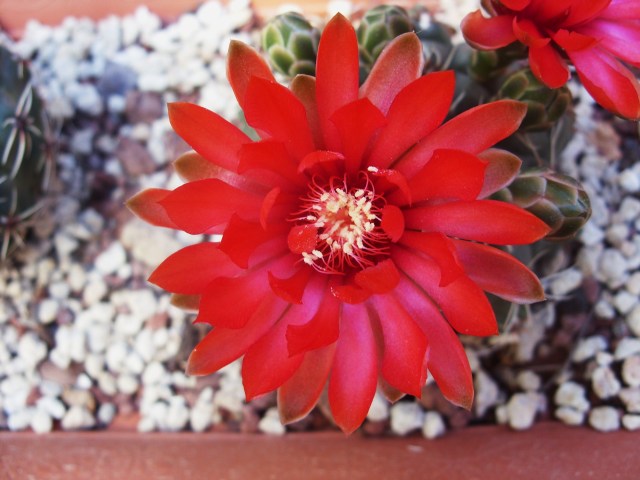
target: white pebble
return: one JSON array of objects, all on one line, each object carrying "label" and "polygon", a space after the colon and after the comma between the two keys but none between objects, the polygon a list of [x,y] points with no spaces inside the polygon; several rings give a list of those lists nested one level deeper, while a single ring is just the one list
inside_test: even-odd
[{"label": "white pebble", "polygon": [[598,279],[603,281],[612,287],[617,286],[624,282],[625,276],[628,266],[624,256],[617,249],[606,249],[600,258],[600,267],[596,274]]},{"label": "white pebble", "polygon": [[258,429],[262,432],[271,435],[282,435],[286,432],[286,428],[281,424],[277,408],[271,407],[266,411],[264,416],[261,419],[258,424]]},{"label": "white pebble", "polygon": [[389,404],[387,400],[377,391],[373,399],[367,415],[367,419],[374,422],[383,421],[389,418]]},{"label": "white pebble", "polygon": [[621,339],[618,344],[615,350],[614,354],[615,360],[621,360],[626,358],[632,355],[640,353],[640,339],[627,337]]},{"label": "white pebble", "polygon": [[59,398],[49,397],[44,396],[39,398],[36,402],[37,408],[45,412],[54,419],[59,420],[63,417],[66,411],[66,407]]},{"label": "white pebble", "polygon": [[121,266],[126,262],[126,253],[121,243],[117,241],[111,244],[106,250],[102,252],[96,257],[94,265],[99,272],[104,275],[114,274],[118,269]]},{"label": "white pebble", "polygon": [[535,416],[540,404],[540,395],[533,393],[517,393],[512,396],[507,404],[508,424],[509,422],[510,427],[516,430],[524,430],[530,428],[533,424]]},{"label": "white pebble", "polygon": [[41,323],[45,324],[49,324],[53,322],[57,317],[60,307],[58,301],[53,299],[48,298],[41,301],[38,307],[38,319]]},{"label": "white pebble", "polygon": [[390,423],[391,429],[395,434],[403,436],[422,427],[424,422],[424,412],[420,406],[420,405],[414,402],[398,402],[390,408]]},{"label": "white pebble", "polygon": [[640,387],[640,355],[632,355],[625,359],[622,365],[622,378],[627,385],[634,387]]},{"label": "white pebble", "polygon": [[106,403],[100,404],[97,414],[98,421],[103,425],[109,425],[112,421],[115,416],[116,412],[116,406],[112,403]]},{"label": "white pebble", "polygon": [[626,314],[630,312],[638,303],[638,296],[634,295],[626,290],[621,290],[614,296],[614,304],[617,310],[622,314]]},{"label": "white pebble", "polygon": [[117,387],[120,392],[127,395],[135,394],[139,386],[139,383],[135,376],[124,374],[118,376],[116,382]]},{"label": "white pebble", "polygon": [[584,411],[580,411],[570,407],[565,407],[556,408],[555,414],[556,418],[560,419],[564,423],[568,425],[575,426],[582,425],[584,421],[585,413]]},{"label": "white pebble", "polygon": [[446,431],[446,427],[444,421],[442,417],[438,412],[434,411],[429,411],[425,413],[424,422],[422,428],[422,433],[425,438],[430,439],[434,439],[439,437],[443,435]]},{"label": "white pebble", "polygon": [[95,420],[91,413],[84,407],[78,405],[74,405],[68,410],[62,419],[61,425],[64,430],[75,430],[92,428],[95,424]]},{"label": "white pebble", "polygon": [[516,382],[518,383],[519,387],[528,392],[534,392],[540,389],[541,383],[540,376],[530,370],[526,370],[519,373],[516,378]]},{"label": "white pebble", "polygon": [[622,418],[622,423],[625,429],[633,431],[640,429],[640,415],[625,414]]},{"label": "white pebble", "polygon": [[620,417],[618,412],[614,407],[608,406],[601,406],[592,409],[589,414],[589,424],[596,430],[604,432],[617,431],[620,427]]},{"label": "white pebble", "polygon": [[602,336],[597,335],[580,340],[572,355],[572,360],[577,363],[586,361],[594,357],[598,352],[607,349],[607,340]]},{"label": "white pebble", "polygon": [[93,305],[98,302],[104,298],[108,291],[108,287],[104,281],[101,277],[95,277],[89,281],[89,282],[84,288],[83,294],[82,298],[85,305],[89,306]]},{"label": "white pebble", "polygon": [[19,431],[24,430],[30,426],[32,415],[33,417],[34,410],[29,408],[25,408],[14,412],[11,412],[8,416],[7,420],[7,424],[8,428],[12,431]]},{"label": "white pebble", "polygon": [[500,396],[500,391],[496,382],[486,373],[482,370],[478,370],[475,376],[474,384],[475,386],[475,396],[474,407],[477,415],[482,418],[488,409],[494,406],[498,403]]},{"label": "white pebble", "polygon": [[640,305],[638,305],[626,316],[625,320],[629,328],[636,337],[640,337]]},{"label": "white pebble", "polygon": [[608,367],[601,367],[596,368],[593,372],[592,377],[592,387],[597,396],[602,399],[606,399],[617,395],[620,390],[621,386],[613,371]]},{"label": "white pebble", "polygon": [[636,388],[624,388],[619,392],[619,397],[624,405],[627,412],[636,413],[640,413],[640,388],[634,387]]},{"label": "white pebble", "polygon": [[574,382],[568,381],[560,385],[554,396],[555,403],[560,406],[564,406],[571,407],[579,411],[586,411],[589,409],[590,405],[586,397],[586,392],[583,386]]},{"label": "white pebble", "polygon": [[565,296],[579,287],[583,280],[583,276],[580,270],[576,268],[570,268],[558,273],[551,282],[549,287],[553,296]]},{"label": "white pebble", "polygon": [[619,174],[618,181],[619,185],[627,192],[634,193],[640,191],[640,179],[636,173],[631,169],[626,169]]},{"label": "white pebble", "polygon": [[52,430],[53,426],[53,422],[51,416],[45,411],[38,409],[36,409],[30,421],[30,426],[33,431],[38,434],[48,433]]}]

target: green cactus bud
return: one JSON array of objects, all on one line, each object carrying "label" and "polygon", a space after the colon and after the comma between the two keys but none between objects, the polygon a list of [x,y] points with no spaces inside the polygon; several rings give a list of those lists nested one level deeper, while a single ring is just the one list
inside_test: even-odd
[{"label": "green cactus bud", "polygon": [[51,164],[45,134],[47,125],[41,102],[31,85],[29,72],[25,64],[15,59],[7,49],[0,47],[0,259],[5,259],[11,240],[19,238],[29,219],[39,208],[48,183]]},{"label": "green cactus bud", "polygon": [[522,173],[509,185],[495,194],[492,198],[512,203],[525,209],[545,222],[551,229],[550,233],[544,238],[548,240],[564,240],[573,237],[589,218],[591,214],[591,208],[589,198],[581,184],[571,177],[546,169],[534,169]]},{"label": "green cactus bud", "polygon": [[380,5],[369,10],[365,13],[357,29],[357,35],[359,47],[360,65],[360,79],[361,83],[365,80],[377,58],[388,43],[399,35],[412,31],[413,27],[411,20],[407,11],[401,7],[386,5]]},{"label": "green cactus bud", "polygon": [[262,46],[267,55],[272,68],[290,78],[294,77],[298,74],[315,75],[315,68],[317,51],[320,35],[320,31],[312,26],[302,15],[294,12],[289,12],[275,17],[262,29]]},{"label": "green cactus bud", "polygon": [[572,96],[567,86],[551,89],[542,84],[533,74],[529,68],[522,68],[506,76],[498,91],[497,99],[509,98],[521,101],[527,104],[527,113],[520,127],[520,131],[548,130],[565,113],[572,103]]}]

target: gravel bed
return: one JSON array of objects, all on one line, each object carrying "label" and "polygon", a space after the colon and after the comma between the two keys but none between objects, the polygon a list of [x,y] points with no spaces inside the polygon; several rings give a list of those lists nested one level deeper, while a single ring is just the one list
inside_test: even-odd
[{"label": "gravel bed", "polygon": [[[31,61],[35,82],[59,136],[56,183],[25,246],[0,269],[0,429],[48,431],[107,428],[136,428],[140,431],[241,431],[281,435],[287,431],[333,428],[323,404],[306,419],[284,428],[279,422],[273,393],[246,404],[237,362],[206,378],[187,377],[183,372],[187,356],[205,330],[191,324],[193,316],[171,306],[168,295],[145,282],[148,275],[167,255],[199,238],[149,226],[129,215],[122,203],[144,187],[175,187],[179,182],[169,163],[188,148],[172,131],[166,116],[166,102],[178,100],[196,101],[230,119],[239,119],[240,112],[225,77],[225,53],[231,38],[256,45],[258,24],[247,0],[231,0],[223,4],[212,0],[168,25],[145,7],[126,17],[111,17],[98,22],[69,18],[55,28],[30,22],[21,41],[14,43],[0,36],[17,54]],[[575,242],[554,249],[544,282],[550,302],[533,307],[510,324],[503,335],[489,339],[464,339],[476,385],[476,400],[471,413],[448,404],[432,382],[425,386],[422,399],[405,398],[392,406],[378,393],[362,430],[368,435],[421,433],[429,439],[470,424],[500,423],[519,430],[529,428],[536,420],[554,418],[569,425],[588,425],[600,431],[640,429],[640,165],[631,163],[640,153],[637,128],[604,114],[580,87],[573,85],[577,103],[577,132],[556,166],[584,182],[593,203],[593,216]],[[453,24],[477,2],[451,2],[441,18]]]}]

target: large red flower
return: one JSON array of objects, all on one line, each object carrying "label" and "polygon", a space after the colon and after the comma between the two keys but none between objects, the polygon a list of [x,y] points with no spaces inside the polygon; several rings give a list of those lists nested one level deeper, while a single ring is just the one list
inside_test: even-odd
[{"label": "large red flower", "polygon": [[283,422],[298,420],[312,409],[328,382],[328,397],[336,423],[347,433],[359,427],[367,413],[379,381],[391,399],[406,393],[419,396],[429,370],[445,396],[453,403],[470,409],[474,388],[466,355],[455,333],[483,336],[497,333],[496,319],[483,290],[517,302],[537,302],[544,297],[537,277],[511,256],[486,244],[525,244],[542,238],[550,229],[541,221],[522,209],[506,203],[482,199],[511,181],[521,164],[513,155],[490,147],[516,130],[527,107],[511,100],[479,106],[441,125],[454,95],[454,74],[448,71],[422,76],[421,44],[414,33],[402,35],[386,48],[363,87],[358,87],[358,49],[354,29],[343,16],[335,16],[325,28],[319,47],[316,77],[296,76],[289,90],[276,82],[264,60],[250,47],[235,41],[229,50],[228,77],[248,122],[262,138],[255,142],[217,114],[190,103],[171,103],[169,113],[173,128],[196,150],[176,160],[176,169],[188,182],[172,191],[151,188],[135,196],[128,204],[140,217],[154,224],[197,234],[223,233],[221,241],[188,246],[169,257],[151,274],[150,281],[178,295],[181,300],[196,299],[199,311],[197,320],[215,327],[190,354],[188,373],[206,375],[243,356],[242,375],[247,399],[276,389]]},{"label": "large red flower", "polygon": [[491,17],[485,18],[479,10],[464,17],[461,27],[466,40],[474,47],[486,50],[496,49],[518,41],[527,46],[530,66],[537,78],[551,88],[557,88],[565,84],[570,76],[566,58],[573,64],[583,85],[600,105],[622,116],[632,119],[640,119],[640,83],[620,60],[640,68],[640,0],[484,0],[483,5]]}]

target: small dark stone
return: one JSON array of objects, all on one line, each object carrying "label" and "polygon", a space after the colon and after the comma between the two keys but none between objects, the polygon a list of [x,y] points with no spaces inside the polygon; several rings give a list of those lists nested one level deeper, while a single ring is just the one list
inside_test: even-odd
[{"label": "small dark stone", "polygon": [[133,124],[140,123],[149,123],[163,116],[165,106],[161,95],[157,93],[147,92],[132,91],[127,94],[126,98],[125,115],[129,122]]},{"label": "small dark stone", "polygon": [[124,65],[112,62],[107,62],[105,69],[96,86],[100,94],[106,97],[113,95],[125,95],[137,86],[137,74],[130,68]]},{"label": "small dark stone", "polygon": [[148,150],[141,144],[135,140],[124,136],[120,141],[116,151],[117,157],[127,175],[135,177],[140,175],[152,173],[155,169],[155,164]]}]

